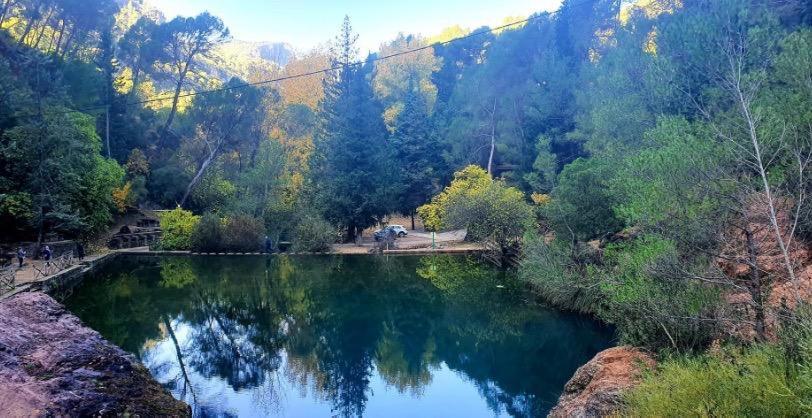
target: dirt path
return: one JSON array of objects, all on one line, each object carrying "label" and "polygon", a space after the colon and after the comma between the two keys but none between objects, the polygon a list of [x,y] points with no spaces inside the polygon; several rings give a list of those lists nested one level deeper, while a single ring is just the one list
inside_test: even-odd
[{"label": "dirt path", "polygon": [[[436,233],[434,239],[434,244],[436,248],[440,248],[447,249],[451,248],[463,250],[476,250],[481,249],[480,245],[473,243],[465,243],[466,230],[454,230]],[[429,232],[409,231],[407,236],[396,240],[396,248],[401,250],[422,249],[428,249],[432,247],[432,234]],[[375,246],[374,240],[369,236],[365,236],[359,245],[351,243],[349,244],[337,244],[333,246],[333,252],[340,254],[368,254]]]},{"label": "dirt path", "polygon": [[49,276],[53,275],[76,265],[86,262],[92,262],[106,255],[106,253],[100,253],[84,257],[82,260],[77,259],[73,259],[71,263],[63,265],[57,266],[56,260],[52,260],[50,265],[46,265],[44,260],[25,259],[22,269],[17,268],[17,261],[14,259],[15,273],[15,278],[14,285],[20,285],[40,281]]}]

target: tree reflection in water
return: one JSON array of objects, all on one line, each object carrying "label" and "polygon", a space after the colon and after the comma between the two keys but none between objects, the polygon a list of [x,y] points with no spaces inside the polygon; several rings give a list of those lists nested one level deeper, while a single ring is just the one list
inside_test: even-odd
[{"label": "tree reflection in water", "polygon": [[[327,403],[332,415],[362,416],[374,399],[415,408],[412,415],[421,415],[419,400],[437,391],[462,394],[462,389],[440,385],[474,386],[483,406],[482,415],[540,416],[547,413],[572,371],[609,343],[610,331],[584,318],[562,314],[535,305],[513,276],[463,257],[276,256],[272,257],[188,257],[128,259],[88,280],[65,302],[71,310],[113,342],[136,354],[174,394],[192,404],[197,415],[285,414],[285,405],[301,398],[298,409]],[[449,409],[434,412],[449,416]]]}]

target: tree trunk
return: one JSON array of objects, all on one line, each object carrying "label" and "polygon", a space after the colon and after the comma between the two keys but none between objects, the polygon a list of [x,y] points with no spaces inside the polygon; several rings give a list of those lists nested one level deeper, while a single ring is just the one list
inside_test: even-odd
[{"label": "tree trunk", "polygon": [[133,68],[132,71],[133,75],[132,76],[132,88],[129,94],[130,99],[136,98],[140,74],[140,64]]},{"label": "tree trunk", "polygon": [[39,213],[38,232],[37,243],[36,247],[34,251],[33,259],[38,260],[40,251],[38,250],[41,248],[44,238],[44,215],[45,211],[43,206],[40,204]]},{"label": "tree trunk", "polygon": [[491,128],[490,141],[491,139],[490,148],[489,158],[488,160],[487,171],[489,175],[493,176],[493,163],[495,151],[495,125],[496,123],[495,118],[496,100],[494,100],[493,108],[491,112]]},{"label": "tree trunk", "polygon": [[[105,139],[106,143],[107,155],[108,159],[111,158],[110,139],[110,118],[109,114],[110,108],[109,102],[110,98],[108,93],[108,104],[106,108],[105,117]],[[109,90],[109,85],[108,88]]]},{"label": "tree trunk", "polygon": [[24,30],[20,38],[17,43],[18,46],[22,46],[24,43],[26,38],[30,32],[34,23],[34,19],[32,19],[27,22]]},{"label": "tree trunk", "polygon": [[0,28],[2,27],[2,23],[4,22],[6,15],[9,9],[11,8],[12,4],[12,0],[7,0],[3,2],[3,6],[0,10]]},{"label": "tree trunk", "polygon": [[42,28],[39,32],[35,41],[31,48],[35,49],[38,48],[39,44],[40,44],[46,30],[48,26],[47,23],[47,19],[44,24],[43,22]]},{"label": "tree trunk", "polygon": [[748,256],[748,262],[750,269],[750,282],[747,287],[754,303],[756,340],[760,342],[766,341],[766,331],[764,305],[764,299],[762,289],[763,286],[761,273],[758,264],[758,249],[753,237],[753,235],[749,228],[745,228],[745,233]]},{"label": "tree trunk", "polygon": [[[63,60],[66,58],[69,47],[75,35],[76,30],[75,26],[73,27],[72,27],[64,46],[64,47],[60,56],[59,54],[59,58]],[[58,50],[59,46],[57,46]]]},{"label": "tree trunk", "polygon": [[413,211],[410,215],[411,219],[411,229],[413,232],[416,228],[415,227],[415,214]]},{"label": "tree trunk", "polygon": [[188,385],[194,401],[196,404],[196,397],[192,383],[189,377],[184,364],[182,352],[180,348],[179,343],[170,323],[169,319],[164,315],[162,315],[162,319],[169,335],[173,343],[181,372],[184,379],[184,389]]},{"label": "tree trunk", "polygon": [[355,222],[351,222],[348,226],[347,229],[346,238],[346,242],[350,243],[351,242],[355,242],[355,240],[357,236],[357,228],[354,223]]},{"label": "tree trunk", "polygon": [[39,45],[44,35],[44,34],[48,27],[48,23],[50,19],[53,14],[54,9],[52,8],[51,7],[48,14],[43,21],[42,28],[39,33],[34,44],[33,44],[32,48],[36,49]]},{"label": "tree trunk", "polygon": [[166,122],[162,130],[160,141],[164,141],[169,132],[176,113],[180,94],[188,71],[188,63],[185,68],[180,74],[177,84],[175,88],[171,109]]},{"label": "tree trunk", "polygon": [[[55,42],[54,50],[52,55],[56,56],[59,50],[64,34],[65,28],[67,24],[64,20],[61,20],[60,30],[59,30],[57,38]],[[49,49],[50,51],[50,46]]]},{"label": "tree trunk", "polygon": [[187,187],[183,197],[180,203],[180,207],[185,207],[185,204],[193,188],[202,177],[205,171],[214,159],[219,149],[219,144],[209,155],[206,159],[201,165],[196,174]]},{"label": "tree trunk", "polygon": [[[746,99],[741,89],[737,87],[737,99],[743,116],[747,124],[748,131],[757,166],[768,204],[770,222],[781,252],[784,264],[793,287],[796,302],[800,302],[799,285],[794,271],[794,267],[790,257],[790,250],[787,246],[778,223],[776,207],[772,190],[764,164],[761,152],[761,146],[756,127],[756,122],[750,110],[750,101]],[[791,241],[791,236],[787,238]]]}]

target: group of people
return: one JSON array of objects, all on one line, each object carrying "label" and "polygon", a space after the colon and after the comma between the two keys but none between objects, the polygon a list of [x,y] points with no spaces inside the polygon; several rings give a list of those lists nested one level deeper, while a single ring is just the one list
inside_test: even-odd
[{"label": "group of people", "polygon": [[[40,255],[44,262],[46,266],[49,265],[53,255],[53,252],[49,245],[44,245],[40,251]],[[17,251],[16,255],[18,263],[18,268],[22,268],[24,264],[25,258],[27,257],[27,253],[24,248],[20,246]],[[77,242],[75,246],[76,255],[79,260],[83,259],[85,255],[85,251],[83,246],[81,243]]]}]

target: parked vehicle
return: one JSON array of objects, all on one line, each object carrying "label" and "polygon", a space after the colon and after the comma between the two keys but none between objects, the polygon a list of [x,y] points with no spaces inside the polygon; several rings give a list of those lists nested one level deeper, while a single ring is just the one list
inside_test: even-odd
[{"label": "parked vehicle", "polygon": [[402,238],[408,235],[408,231],[401,225],[390,225],[382,229],[374,232],[374,237],[375,241],[380,241],[386,238],[387,234],[392,234],[393,237]]}]

